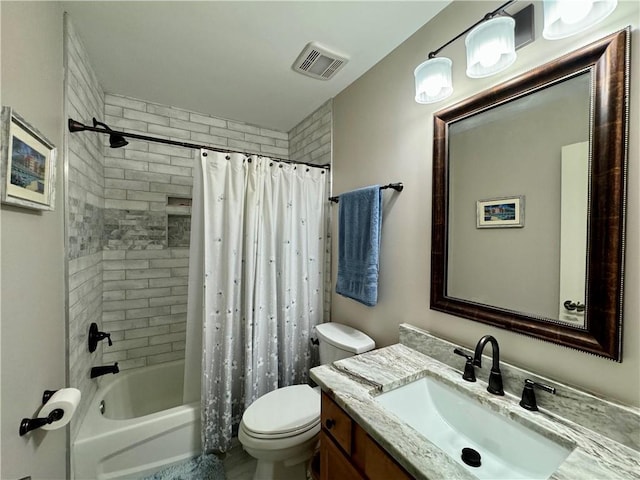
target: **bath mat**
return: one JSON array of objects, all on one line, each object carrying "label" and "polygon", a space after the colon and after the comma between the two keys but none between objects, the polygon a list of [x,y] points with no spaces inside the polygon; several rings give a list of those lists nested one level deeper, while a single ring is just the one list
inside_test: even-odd
[{"label": "bath mat", "polygon": [[220,459],[213,454],[209,454],[199,456],[179,464],[174,465],[145,478],[143,480],[225,480],[226,477],[223,465]]}]

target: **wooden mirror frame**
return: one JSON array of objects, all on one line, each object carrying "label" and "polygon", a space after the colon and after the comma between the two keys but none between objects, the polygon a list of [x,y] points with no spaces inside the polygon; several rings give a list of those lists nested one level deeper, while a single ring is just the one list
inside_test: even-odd
[{"label": "wooden mirror frame", "polygon": [[[630,27],[602,39],[434,114],[431,282],[430,309],[466,318],[621,362],[622,355],[623,282],[628,130],[629,55]],[[586,298],[587,311],[585,327],[574,327],[554,320],[447,296],[448,195],[449,191],[448,124],[528,94],[544,87],[586,72],[591,72],[593,89],[591,110],[592,114],[590,135],[591,149],[589,180]]]}]

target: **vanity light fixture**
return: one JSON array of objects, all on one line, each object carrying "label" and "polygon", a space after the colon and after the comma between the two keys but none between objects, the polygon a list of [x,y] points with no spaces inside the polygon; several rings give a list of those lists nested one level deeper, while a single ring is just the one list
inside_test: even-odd
[{"label": "vanity light fixture", "polygon": [[550,40],[562,39],[581,32],[600,22],[613,12],[617,6],[617,0],[544,0],[544,20],[543,37]]},{"label": "vanity light fixture", "polygon": [[515,20],[508,16],[499,16],[486,21],[475,27],[467,36],[465,40],[467,60],[466,75],[471,78],[483,78],[499,72],[513,64],[517,57],[515,49]]},{"label": "vanity light fixture", "polygon": [[515,35],[516,21],[503,10],[517,0],[510,0],[499,7],[437,49],[429,53],[427,60],[414,69],[415,85],[415,102],[423,104],[427,104],[440,101],[450,96],[453,92],[452,79],[452,61],[445,57],[436,57],[441,50],[465,34],[470,33],[465,41],[467,48],[467,75],[472,78],[480,78],[494,74],[510,66],[516,60],[515,45]]},{"label": "vanity light fixture", "polygon": [[433,57],[420,64],[414,71],[416,92],[415,101],[421,104],[427,104],[437,102],[450,96],[453,92],[452,79],[452,62],[449,58],[443,57]]}]

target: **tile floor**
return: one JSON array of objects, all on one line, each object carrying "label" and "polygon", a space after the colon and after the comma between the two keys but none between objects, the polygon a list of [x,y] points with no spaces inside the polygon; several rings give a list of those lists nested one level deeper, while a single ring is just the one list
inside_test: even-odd
[{"label": "tile floor", "polygon": [[252,480],[252,476],[255,470],[256,465],[256,461],[243,450],[241,445],[237,444],[230,450],[226,453],[223,459],[223,463],[225,470],[227,480]]}]

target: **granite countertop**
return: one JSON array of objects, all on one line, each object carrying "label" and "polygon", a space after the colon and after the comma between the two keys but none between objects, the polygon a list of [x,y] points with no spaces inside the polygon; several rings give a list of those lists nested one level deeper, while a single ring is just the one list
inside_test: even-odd
[{"label": "granite countertop", "polygon": [[422,435],[373,400],[375,396],[424,377],[430,376],[472,397],[488,408],[508,417],[572,450],[567,458],[550,478],[555,480],[576,479],[640,479],[640,452],[573,422],[544,410],[530,412],[519,406],[520,398],[507,393],[503,396],[490,395],[486,390],[486,383],[480,380],[475,383],[462,381],[460,371],[404,345],[397,344],[311,369],[311,376],[364,430],[382,446],[411,474],[419,479],[476,479],[473,474],[430,442]]}]

